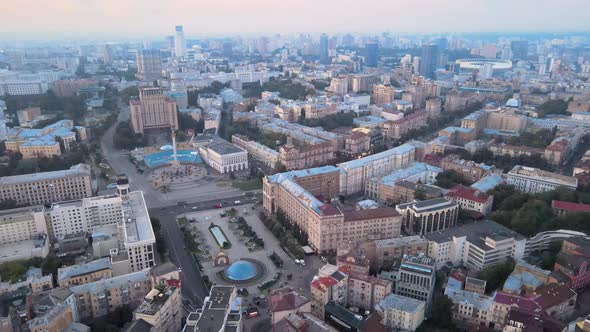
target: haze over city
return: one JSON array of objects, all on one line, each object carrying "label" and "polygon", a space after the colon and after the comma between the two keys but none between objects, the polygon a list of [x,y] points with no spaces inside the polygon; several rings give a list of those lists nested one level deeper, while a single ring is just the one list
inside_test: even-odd
[{"label": "haze over city", "polygon": [[590,0],[212,0],[4,0],[0,6],[0,332],[393,332],[590,332]]},{"label": "haze over city", "polygon": [[0,15],[0,33],[4,39],[41,39],[49,37],[79,37],[87,36],[107,38],[117,36],[121,38],[158,36],[178,24],[183,24],[188,36],[289,32],[341,32],[374,33],[384,31],[399,33],[482,32],[505,32],[509,31],[526,32],[551,32],[582,31],[590,27],[587,14],[590,10],[590,2],[583,0],[568,0],[557,3],[550,0],[440,0],[394,1],[370,0],[366,1],[346,0],[327,0],[323,1],[305,0],[264,0],[246,1],[236,0],[202,1],[118,0],[26,0],[22,1],[8,0],[3,3]]}]

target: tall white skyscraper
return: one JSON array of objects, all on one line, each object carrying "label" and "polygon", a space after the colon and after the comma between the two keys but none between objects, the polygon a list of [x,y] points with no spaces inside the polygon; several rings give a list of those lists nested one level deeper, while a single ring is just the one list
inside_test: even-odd
[{"label": "tall white skyscraper", "polygon": [[186,55],[186,43],[182,24],[175,27],[176,34],[175,32],[175,35],[174,40],[175,56],[178,57],[185,57]]}]

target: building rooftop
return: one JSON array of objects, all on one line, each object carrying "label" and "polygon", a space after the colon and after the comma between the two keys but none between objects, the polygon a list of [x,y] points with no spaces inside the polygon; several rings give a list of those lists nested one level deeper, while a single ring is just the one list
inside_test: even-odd
[{"label": "building rooftop", "polygon": [[293,310],[299,308],[304,305],[311,301],[288,287],[284,287],[275,290],[271,293],[269,303],[270,310],[273,312],[279,312],[289,310]]},{"label": "building rooftop", "polygon": [[86,263],[69,266],[58,269],[58,282],[67,279],[104,270],[108,269],[112,269],[112,264],[110,258],[107,257],[91,261]]},{"label": "building rooftop", "polygon": [[120,286],[146,281],[150,279],[150,269],[144,269],[144,270],[131,273],[106,279],[101,280],[94,282],[89,283],[70,287],[70,289],[74,294],[78,295],[82,294],[91,293],[96,294],[113,288],[122,287]]},{"label": "building rooftop", "polygon": [[155,315],[164,305],[170,297],[177,289],[176,287],[172,286],[161,290],[157,289],[153,289],[145,296],[143,301],[135,310],[136,313],[151,316]]},{"label": "building rooftop", "polygon": [[401,155],[415,151],[415,147],[409,144],[403,144],[399,146],[379,153],[362,158],[338,164],[341,169],[346,170],[366,166],[364,165],[370,164],[378,160],[384,159],[390,157],[390,156]]},{"label": "building rooftop", "polygon": [[400,246],[413,244],[418,243],[427,243],[427,240],[423,237],[419,235],[414,235],[412,236],[406,236],[395,238],[389,239],[375,240],[376,248],[385,248],[395,246]]},{"label": "building rooftop", "polygon": [[245,151],[238,147],[224,140],[218,139],[220,140],[215,140],[206,147],[220,155],[225,155],[237,153],[241,152],[245,152]]},{"label": "building rooftop", "polygon": [[57,171],[35,173],[23,175],[6,176],[0,178],[0,186],[9,185],[38,182],[41,181],[45,181],[56,180],[71,177],[90,176],[90,166],[83,164],[79,164],[71,167],[70,169]]},{"label": "building rooftop", "polygon": [[445,196],[453,198],[457,198],[456,197],[480,203],[486,203],[490,197],[488,194],[481,192],[474,188],[466,187],[459,184],[448,191]]},{"label": "building rooftop", "polygon": [[569,202],[556,200],[552,200],[552,208],[556,209],[565,210],[569,212],[575,212],[590,213],[590,206],[589,204],[585,204]]},{"label": "building rooftop", "polygon": [[425,302],[410,298],[395,294],[389,294],[380,302],[376,305],[376,310],[382,311],[389,310],[398,310],[406,312],[414,313],[420,310],[424,310],[425,306]]},{"label": "building rooftop", "polygon": [[536,168],[517,165],[513,169],[508,172],[508,176],[520,176],[532,178],[539,180],[551,182],[566,186],[570,186],[577,187],[578,183],[577,178],[554,173],[546,171]]},{"label": "building rooftop", "polygon": [[474,222],[432,233],[426,234],[425,237],[430,241],[441,243],[450,242],[455,238],[466,237],[468,241],[477,245],[484,250],[487,246],[485,243],[485,237],[498,238],[514,238],[518,240],[524,240],[525,238],[521,235],[491,220],[484,220],[482,221]]},{"label": "building rooftop", "polygon": [[142,191],[134,191],[129,193],[128,199],[122,201],[123,219],[125,222],[125,241],[126,245],[130,243],[147,241],[148,242],[155,243],[155,237],[151,223],[150,217],[147,208]]},{"label": "building rooftop", "polygon": [[295,178],[302,177],[311,176],[329,173],[334,172],[339,172],[339,169],[334,166],[328,165],[324,166],[306,169],[300,170],[296,170],[280,173],[267,177],[270,182],[276,183],[281,179],[286,177],[289,178]]},{"label": "building rooftop", "polygon": [[411,164],[405,168],[396,170],[387,175],[384,176],[378,181],[382,184],[386,185],[391,186],[395,185],[398,181],[404,180],[413,176],[419,175],[425,172],[432,172],[437,174],[443,171],[441,168],[420,162],[416,162]]},{"label": "building rooftop", "polygon": [[345,222],[362,220],[375,219],[397,217],[401,216],[395,209],[391,208],[374,208],[376,209],[356,210],[347,210],[343,211],[344,217]]},{"label": "building rooftop", "polygon": [[487,192],[493,189],[497,186],[503,183],[504,183],[504,179],[501,175],[497,174],[487,174],[479,180],[470,186],[482,192]]},{"label": "building rooftop", "polygon": [[347,325],[352,327],[356,329],[360,328],[363,322],[363,316],[357,315],[343,307],[333,302],[330,302],[325,305],[325,309],[326,313],[334,316],[340,320]]},{"label": "building rooftop", "polygon": [[447,296],[455,303],[467,304],[474,307],[487,312],[491,307],[493,301],[493,297],[488,296],[473,292],[457,289],[447,287],[445,290],[445,295]]},{"label": "building rooftop", "polygon": [[396,209],[404,209],[409,208],[413,210],[418,213],[426,212],[436,210],[449,208],[458,204],[445,198],[436,198],[432,199],[401,204],[397,205]]}]

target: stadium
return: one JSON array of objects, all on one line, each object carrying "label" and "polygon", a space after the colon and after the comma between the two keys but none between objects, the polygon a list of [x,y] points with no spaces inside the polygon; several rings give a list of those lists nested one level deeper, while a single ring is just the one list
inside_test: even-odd
[{"label": "stadium", "polygon": [[493,59],[481,58],[474,58],[470,59],[460,59],[456,60],[456,64],[460,66],[461,71],[465,71],[480,70],[483,66],[487,65],[491,65],[494,73],[503,72],[512,69],[512,62],[508,60]]}]

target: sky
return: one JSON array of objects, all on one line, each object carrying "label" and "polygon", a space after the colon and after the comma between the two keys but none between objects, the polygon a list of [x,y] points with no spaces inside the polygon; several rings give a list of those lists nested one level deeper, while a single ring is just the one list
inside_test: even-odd
[{"label": "sky", "polygon": [[0,35],[5,38],[56,36],[70,36],[75,37],[90,35],[138,37],[173,35],[175,25],[183,24],[187,36],[247,34],[261,33],[318,32],[336,33],[343,32],[369,33],[387,31],[395,33],[484,32],[557,32],[590,31],[590,0],[357,0],[2,0],[0,11]]}]

